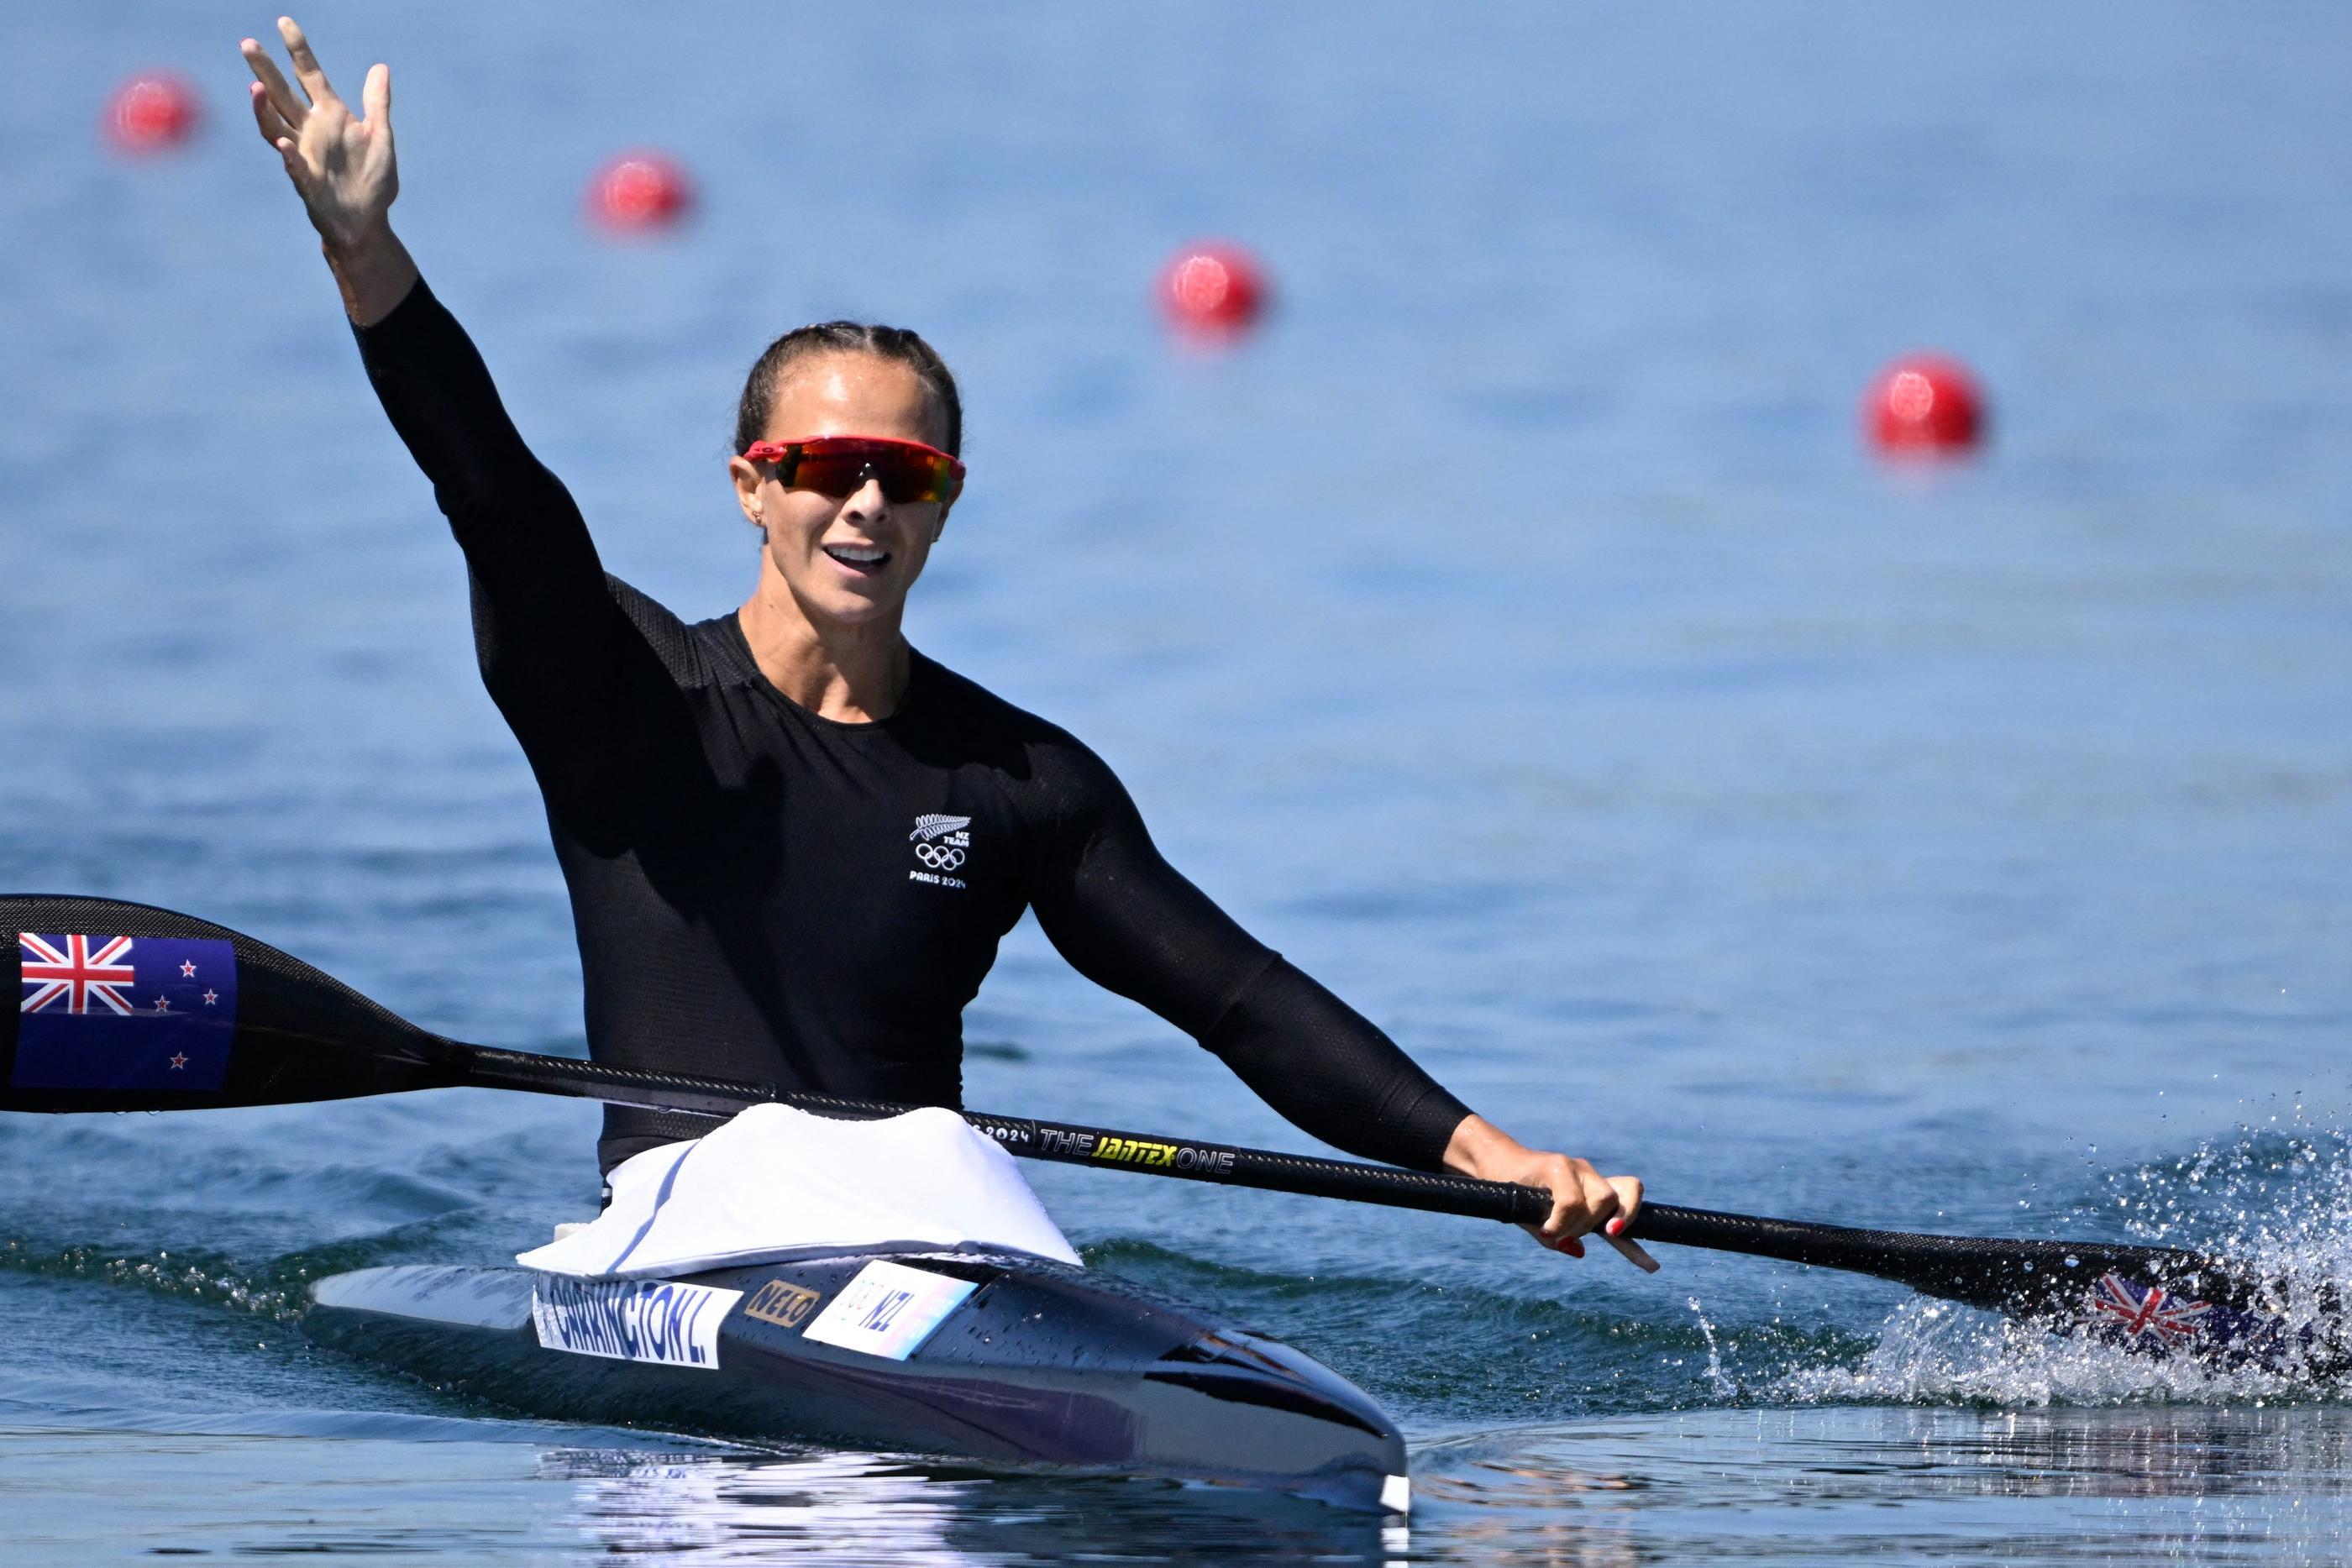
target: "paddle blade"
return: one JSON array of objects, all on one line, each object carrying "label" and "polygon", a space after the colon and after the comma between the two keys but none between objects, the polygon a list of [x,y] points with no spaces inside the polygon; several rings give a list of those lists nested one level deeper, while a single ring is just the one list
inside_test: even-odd
[{"label": "paddle blade", "polygon": [[2268,1307],[2276,1292],[2273,1285],[2243,1265],[2181,1250],[2122,1243],[1962,1237],[1857,1228],[1653,1205],[1645,1207],[1633,1232],[1642,1239],[1708,1248],[1877,1276],[1933,1296],[2013,1314],[2037,1316],[2098,1315],[2094,1299],[2102,1277],[2112,1276],[2234,1306]]},{"label": "paddle blade", "polygon": [[321,972],[267,945],[214,924],[147,905],[80,896],[0,894],[0,932],[20,1006],[0,1023],[0,1110],[50,1112],[171,1110],[318,1101],[436,1087],[454,1082],[451,1043],[416,1028]]},{"label": "paddle blade", "polygon": [[2299,1380],[2335,1378],[2352,1369],[2352,1332],[2335,1290],[2301,1288],[2293,1281],[2238,1261],[2176,1249],[2126,1243],[1977,1238],[1864,1229],[1652,1205],[1644,1207],[1633,1232],[1645,1240],[1702,1247],[1876,1276],[1931,1295],[2000,1312],[2060,1332],[2088,1334],[2135,1353],[2185,1356],[2220,1369],[2254,1364]]}]

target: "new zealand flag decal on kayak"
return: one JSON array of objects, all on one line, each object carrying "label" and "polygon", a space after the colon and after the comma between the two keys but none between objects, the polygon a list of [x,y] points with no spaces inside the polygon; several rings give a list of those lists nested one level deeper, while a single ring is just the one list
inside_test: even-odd
[{"label": "new zealand flag decal on kayak", "polygon": [[17,936],[23,988],[11,1087],[20,1089],[151,1089],[203,1092],[218,1090],[226,1074],[236,1022],[237,966],[229,942],[25,932]]}]

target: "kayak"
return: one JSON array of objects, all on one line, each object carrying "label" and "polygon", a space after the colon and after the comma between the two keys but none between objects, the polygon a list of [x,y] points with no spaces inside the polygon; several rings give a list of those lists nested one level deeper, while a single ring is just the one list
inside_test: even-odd
[{"label": "kayak", "polygon": [[1303,1354],[1214,1314],[1163,1299],[1122,1280],[1026,1254],[910,1244],[800,1256],[667,1279],[590,1280],[520,1269],[436,1266],[378,1267],[319,1281],[301,1327],[317,1343],[531,1416],[1065,1471],[1147,1476],[1280,1490],[1353,1509],[1404,1511],[1411,1500],[1402,1439],[1370,1397]]}]

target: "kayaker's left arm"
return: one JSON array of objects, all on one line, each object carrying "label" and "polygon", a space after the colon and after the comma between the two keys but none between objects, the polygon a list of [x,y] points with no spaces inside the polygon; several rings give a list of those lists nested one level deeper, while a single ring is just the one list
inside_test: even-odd
[{"label": "kayaker's left arm", "polygon": [[1584,1255],[1580,1235],[1596,1233],[1629,1260],[1647,1271],[1657,1271],[1657,1261],[1637,1243],[1622,1236],[1640,1209],[1643,1186],[1637,1176],[1603,1177],[1589,1161],[1528,1147],[1480,1115],[1467,1114],[1450,1136],[1444,1162],[1448,1170],[1483,1179],[1541,1187],[1553,1194],[1554,1211],[1542,1226],[1528,1228],[1539,1241],[1578,1257]]},{"label": "kayaker's left arm", "polygon": [[1555,1197],[1552,1215],[1529,1231],[1546,1245],[1581,1257],[1580,1237],[1596,1231],[1639,1267],[1656,1269],[1646,1251],[1607,1232],[1612,1222],[1630,1222],[1642,1199],[1637,1177],[1602,1177],[1588,1161],[1528,1147],[1467,1109],[1370,1020],[1246,932],[1160,856],[1126,789],[1106,766],[1076,741],[1039,747],[1033,762],[1041,799],[1052,803],[1052,820],[1040,825],[1049,847],[1036,858],[1030,895],[1041,925],[1059,951],[1088,978],[1151,1009],[1201,1041],[1275,1110],[1312,1135],[1364,1158],[1546,1187]]}]

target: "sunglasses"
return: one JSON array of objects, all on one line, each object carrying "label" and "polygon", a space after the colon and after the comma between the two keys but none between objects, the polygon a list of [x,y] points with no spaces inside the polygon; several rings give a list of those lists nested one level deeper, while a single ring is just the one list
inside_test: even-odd
[{"label": "sunglasses", "polygon": [[859,490],[869,476],[878,480],[887,498],[895,505],[923,502],[951,503],[960,493],[966,470],[962,463],[949,454],[920,443],[877,437],[828,436],[782,443],[761,441],[742,454],[748,460],[775,464],[777,482],[787,487],[809,489],[836,498],[845,498]]}]

